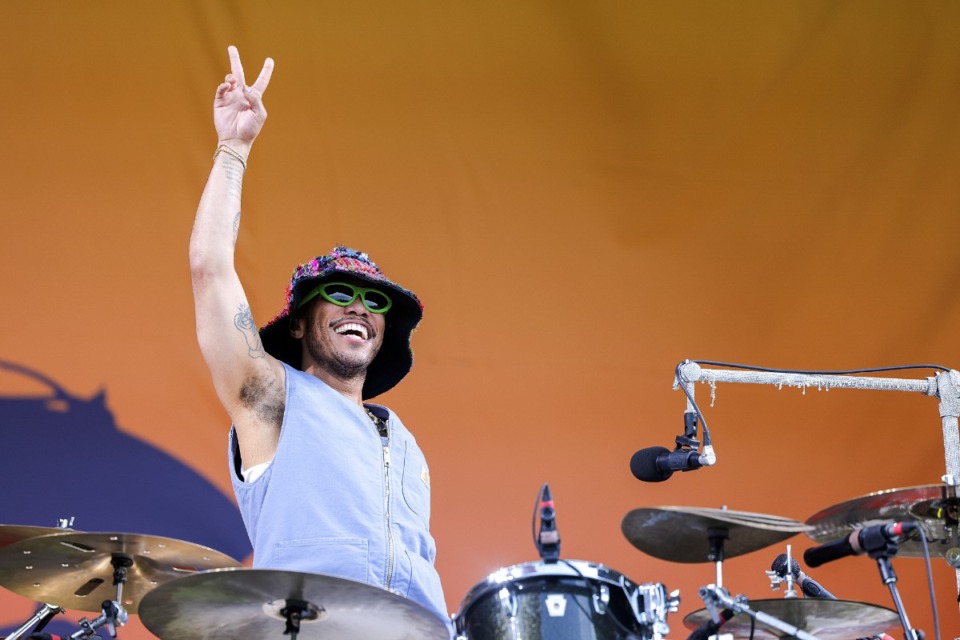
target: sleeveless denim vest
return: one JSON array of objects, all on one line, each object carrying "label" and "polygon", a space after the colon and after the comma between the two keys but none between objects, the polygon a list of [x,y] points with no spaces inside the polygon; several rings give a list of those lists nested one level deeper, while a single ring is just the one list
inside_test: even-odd
[{"label": "sleeveless denim vest", "polygon": [[390,410],[371,404],[372,411],[388,417],[389,439],[383,439],[365,411],[317,378],[284,364],[286,379],[286,403],[278,447],[272,462],[262,476],[247,484],[240,479],[240,457],[234,428],[230,428],[229,451],[232,483],[247,532],[254,549],[254,567],[327,574],[381,587],[421,604],[450,625],[439,577],[434,567],[436,545],[429,531],[430,505],[429,469],[413,436]]}]

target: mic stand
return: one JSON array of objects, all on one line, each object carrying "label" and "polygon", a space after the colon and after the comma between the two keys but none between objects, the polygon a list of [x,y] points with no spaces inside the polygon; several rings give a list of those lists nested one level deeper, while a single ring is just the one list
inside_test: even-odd
[{"label": "mic stand", "polygon": [[911,628],[908,618],[897,587],[897,576],[893,568],[891,560],[891,556],[896,553],[896,543],[891,543],[894,547],[894,552],[889,554],[884,552],[872,553],[869,555],[876,560],[883,584],[888,586],[903,628],[905,632],[906,640],[924,640],[924,633],[919,630],[915,630]]},{"label": "mic stand", "polygon": [[[682,383],[688,390],[697,381],[708,384],[713,388],[719,382],[772,385],[779,388],[787,387],[825,389],[841,388],[915,392],[940,399],[939,406],[946,473],[940,478],[946,486],[960,487],[960,371],[954,370],[939,373],[924,380],[822,374],[818,375],[747,370],[733,371],[722,369],[704,369],[695,361],[687,361],[679,366],[679,374],[674,383]],[[957,592],[960,597],[960,567],[955,567]]]},{"label": "mic stand", "polygon": [[747,599],[741,595],[734,599],[721,586],[709,585],[699,590],[699,595],[704,602],[712,619],[716,622],[720,622],[720,607],[730,609],[735,613],[745,613],[755,620],[780,631],[787,637],[796,638],[800,640],[819,640],[816,636],[761,611],[755,611],[747,605]]}]

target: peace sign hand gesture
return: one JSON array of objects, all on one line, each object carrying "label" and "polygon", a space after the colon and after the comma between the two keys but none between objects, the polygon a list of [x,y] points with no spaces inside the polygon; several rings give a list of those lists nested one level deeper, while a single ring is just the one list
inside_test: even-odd
[{"label": "peace sign hand gesture", "polygon": [[237,48],[229,45],[228,50],[231,66],[231,73],[227,75],[224,82],[217,87],[214,103],[214,124],[221,144],[227,144],[245,155],[260,131],[267,116],[262,97],[269,83],[274,65],[272,58],[267,58],[257,79],[252,86],[246,86],[244,73]]}]

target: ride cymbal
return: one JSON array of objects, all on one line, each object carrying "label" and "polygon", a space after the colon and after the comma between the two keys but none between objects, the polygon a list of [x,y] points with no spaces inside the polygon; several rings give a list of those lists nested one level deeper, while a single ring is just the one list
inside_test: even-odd
[{"label": "ride cymbal", "polygon": [[625,536],[636,548],[652,556],[668,561],[690,563],[711,562],[711,535],[720,535],[723,539],[723,558],[734,557],[775,544],[806,530],[808,526],[797,521],[770,515],[717,509],[693,507],[665,506],[657,508],[642,508],[631,511],[623,519],[621,529]]},{"label": "ride cymbal", "polygon": [[103,600],[115,600],[117,591],[113,580],[118,566],[123,566],[125,575],[121,605],[130,613],[136,613],[140,601],[145,594],[157,586],[178,577],[214,568],[235,567],[241,563],[218,551],[182,540],[140,534],[75,532],[29,538],[0,548],[0,585],[27,598],[81,611],[100,611]]},{"label": "ride cymbal", "polygon": [[436,616],[417,603],[380,588],[332,576],[288,571],[240,568],[217,570],[184,577],[157,587],[144,598],[140,613],[141,620],[149,630],[163,640],[220,640],[224,638],[249,638],[287,640],[288,617],[292,615],[298,619],[297,640],[448,640],[447,626]]}]

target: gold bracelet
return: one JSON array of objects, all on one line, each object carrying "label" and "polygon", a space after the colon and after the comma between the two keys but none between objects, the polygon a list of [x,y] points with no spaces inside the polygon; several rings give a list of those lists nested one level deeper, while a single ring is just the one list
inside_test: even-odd
[{"label": "gold bracelet", "polygon": [[246,160],[239,152],[224,144],[220,144],[213,155],[214,162],[220,154],[222,152],[236,159],[242,166],[245,172],[246,168]]}]

